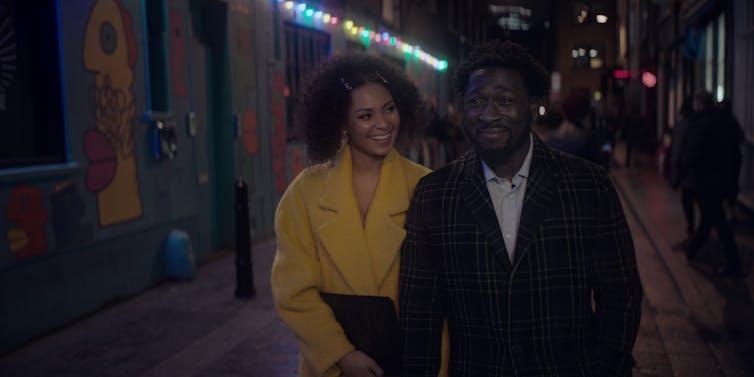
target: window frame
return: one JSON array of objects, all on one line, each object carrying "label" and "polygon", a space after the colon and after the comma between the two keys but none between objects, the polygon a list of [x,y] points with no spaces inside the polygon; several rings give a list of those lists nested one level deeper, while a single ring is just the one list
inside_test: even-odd
[{"label": "window frame", "polygon": [[[62,32],[61,0],[54,0],[47,3],[53,7],[55,25],[54,27],[55,33],[48,42],[55,45],[57,64],[49,65],[57,68],[56,72],[50,71],[50,76],[57,78],[56,88],[59,95],[56,99],[60,107],[57,115],[52,117],[59,117],[59,121],[47,127],[60,127],[59,133],[54,136],[59,138],[58,147],[48,155],[41,156],[37,155],[32,158],[33,162],[5,166],[4,162],[0,163],[0,184],[12,183],[21,180],[32,180],[59,176],[70,175],[79,169],[79,165],[72,160],[68,115],[68,102],[66,94],[67,88]],[[35,127],[35,132],[39,130]]]}]

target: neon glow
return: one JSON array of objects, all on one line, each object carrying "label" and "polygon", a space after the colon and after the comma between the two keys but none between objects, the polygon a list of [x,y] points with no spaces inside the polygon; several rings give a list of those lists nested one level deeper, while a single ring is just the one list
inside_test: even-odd
[{"label": "neon glow", "polygon": [[[348,19],[343,22],[344,32],[346,37],[355,38],[361,38],[361,42],[367,46],[373,41],[385,45],[391,46],[398,51],[406,54],[408,58],[414,58],[421,61],[439,71],[444,71],[448,69],[448,64],[446,60],[441,60],[422,50],[420,48],[404,42],[399,38],[386,31],[378,33],[366,27],[356,25],[353,20]],[[308,19],[306,20],[297,18],[295,13],[290,13],[285,16],[295,22],[299,22],[306,26],[319,25],[337,25],[338,21],[338,17],[308,4],[305,2],[298,2],[282,0],[275,1],[288,11],[294,10]],[[317,20],[321,20],[322,22],[313,23],[309,18],[313,18]]]},{"label": "neon glow", "polygon": [[644,71],[642,74],[642,82],[646,87],[651,88],[655,87],[657,83],[657,79],[655,75],[648,71]]}]

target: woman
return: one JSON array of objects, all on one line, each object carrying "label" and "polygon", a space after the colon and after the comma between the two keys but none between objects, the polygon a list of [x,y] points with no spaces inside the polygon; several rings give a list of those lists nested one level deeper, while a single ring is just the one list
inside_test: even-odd
[{"label": "woman", "polygon": [[397,304],[399,261],[398,255],[405,233],[403,227],[408,206],[416,184],[429,170],[400,156],[394,147],[399,142],[409,139],[424,121],[424,110],[417,88],[396,68],[379,58],[362,53],[331,57],[319,66],[302,92],[295,118],[297,125],[303,128],[309,157],[314,164],[299,174],[283,195],[276,211],[275,228],[278,246],[272,270],[272,288],[276,307],[281,317],[297,336],[301,353],[298,370],[300,376],[381,376],[383,371],[372,358],[355,348],[348,340],[330,308],[320,297],[320,293],[374,296],[387,296]]}]

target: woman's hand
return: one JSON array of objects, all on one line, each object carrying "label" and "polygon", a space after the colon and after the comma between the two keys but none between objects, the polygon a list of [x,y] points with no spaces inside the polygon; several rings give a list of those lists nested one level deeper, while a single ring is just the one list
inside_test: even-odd
[{"label": "woman's hand", "polygon": [[363,352],[357,350],[347,354],[336,363],[343,373],[344,377],[383,377],[383,371],[375,361]]}]

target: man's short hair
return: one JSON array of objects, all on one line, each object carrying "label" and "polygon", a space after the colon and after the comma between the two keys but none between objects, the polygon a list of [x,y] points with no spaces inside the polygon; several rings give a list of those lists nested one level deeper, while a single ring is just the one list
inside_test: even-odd
[{"label": "man's short hair", "polygon": [[507,40],[501,41],[497,39],[475,46],[467,58],[459,65],[454,74],[453,83],[454,88],[459,95],[464,95],[470,74],[480,68],[497,67],[515,70],[521,73],[530,96],[538,98],[544,97],[549,91],[549,74],[539,61],[529,54],[523,46]]}]

